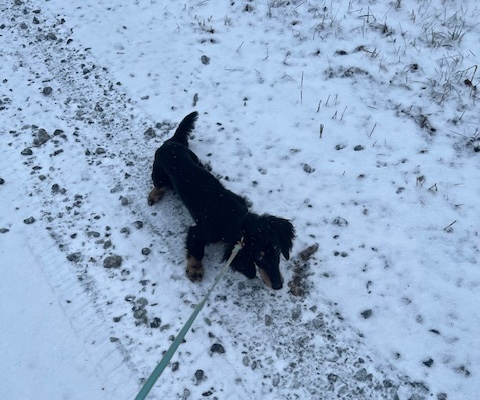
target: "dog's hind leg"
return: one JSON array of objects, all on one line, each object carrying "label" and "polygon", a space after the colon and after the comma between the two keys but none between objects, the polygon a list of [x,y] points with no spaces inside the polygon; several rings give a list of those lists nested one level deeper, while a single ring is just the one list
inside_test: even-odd
[{"label": "dog's hind leg", "polygon": [[160,188],[154,187],[150,192],[148,196],[148,204],[151,206],[157,202],[160,201],[164,194],[166,190],[166,188],[164,187]]},{"label": "dog's hind leg", "polygon": [[148,196],[148,204],[151,206],[157,202],[161,200],[167,188],[172,186],[170,180],[167,175],[162,168],[161,159],[161,153],[159,148],[155,155],[155,159],[153,165],[151,177],[154,185],[154,187],[151,191]]},{"label": "dog's hind leg", "polygon": [[187,238],[186,242],[187,256],[187,264],[186,273],[188,277],[192,282],[201,281],[204,275],[204,269],[201,261],[204,255],[204,248],[205,244],[201,234],[201,230],[199,226],[191,226],[188,230]]}]

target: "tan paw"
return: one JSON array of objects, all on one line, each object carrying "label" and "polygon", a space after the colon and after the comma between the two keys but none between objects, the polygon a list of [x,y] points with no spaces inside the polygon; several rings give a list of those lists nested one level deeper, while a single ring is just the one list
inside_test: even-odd
[{"label": "tan paw", "polygon": [[202,280],[204,275],[204,269],[202,263],[192,256],[188,256],[187,264],[186,273],[189,279],[193,282],[198,282]]},{"label": "tan paw", "polygon": [[154,187],[151,191],[148,196],[148,204],[151,206],[157,202],[160,201],[163,196],[165,192],[165,188],[158,188]]}]

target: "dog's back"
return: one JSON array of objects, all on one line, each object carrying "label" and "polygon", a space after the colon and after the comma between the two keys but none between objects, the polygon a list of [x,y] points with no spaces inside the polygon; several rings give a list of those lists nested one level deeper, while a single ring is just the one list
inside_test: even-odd
[{"label": "dog's back", "polygon": [[[245,217],[248,211],[245,199],[226,189],[219,180],[214,177],[202,164],[198,158],[188,147],[188,139],[198,117],[198,112],[192,112],[183,119],[176,130],[174,135],[163,144],[156,152],[152,176],[156,188],[169,187],[173,188],[189,211],[196,223],[202,227],[204,238],[209,243],[232,238],[238,234],[239,226]],[[156,201],[148,201],[152,204]]]}]

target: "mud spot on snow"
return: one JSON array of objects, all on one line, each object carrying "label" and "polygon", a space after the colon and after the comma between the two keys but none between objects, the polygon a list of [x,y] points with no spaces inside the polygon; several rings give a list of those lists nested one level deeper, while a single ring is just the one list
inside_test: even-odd
[{"label": "mud spot on snow", "polygon": [[112,268],[119,268],[122,264],[122,257],[118,255],[110,255],[112,256],[108,256],[104,259],[103,264],[104,267],[109,269]]}]

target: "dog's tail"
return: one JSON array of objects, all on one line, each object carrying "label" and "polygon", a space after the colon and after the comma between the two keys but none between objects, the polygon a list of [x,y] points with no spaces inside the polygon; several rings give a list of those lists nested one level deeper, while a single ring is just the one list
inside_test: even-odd
[{"label": "dog's tail", "polygon": [[169,140],[183,145],[188,148],[188,138],[190,134],[194,129],[195,123],[198,117],[198,112],[193,112],[188,115],[181,121],[176,130],[174,136]]}]

